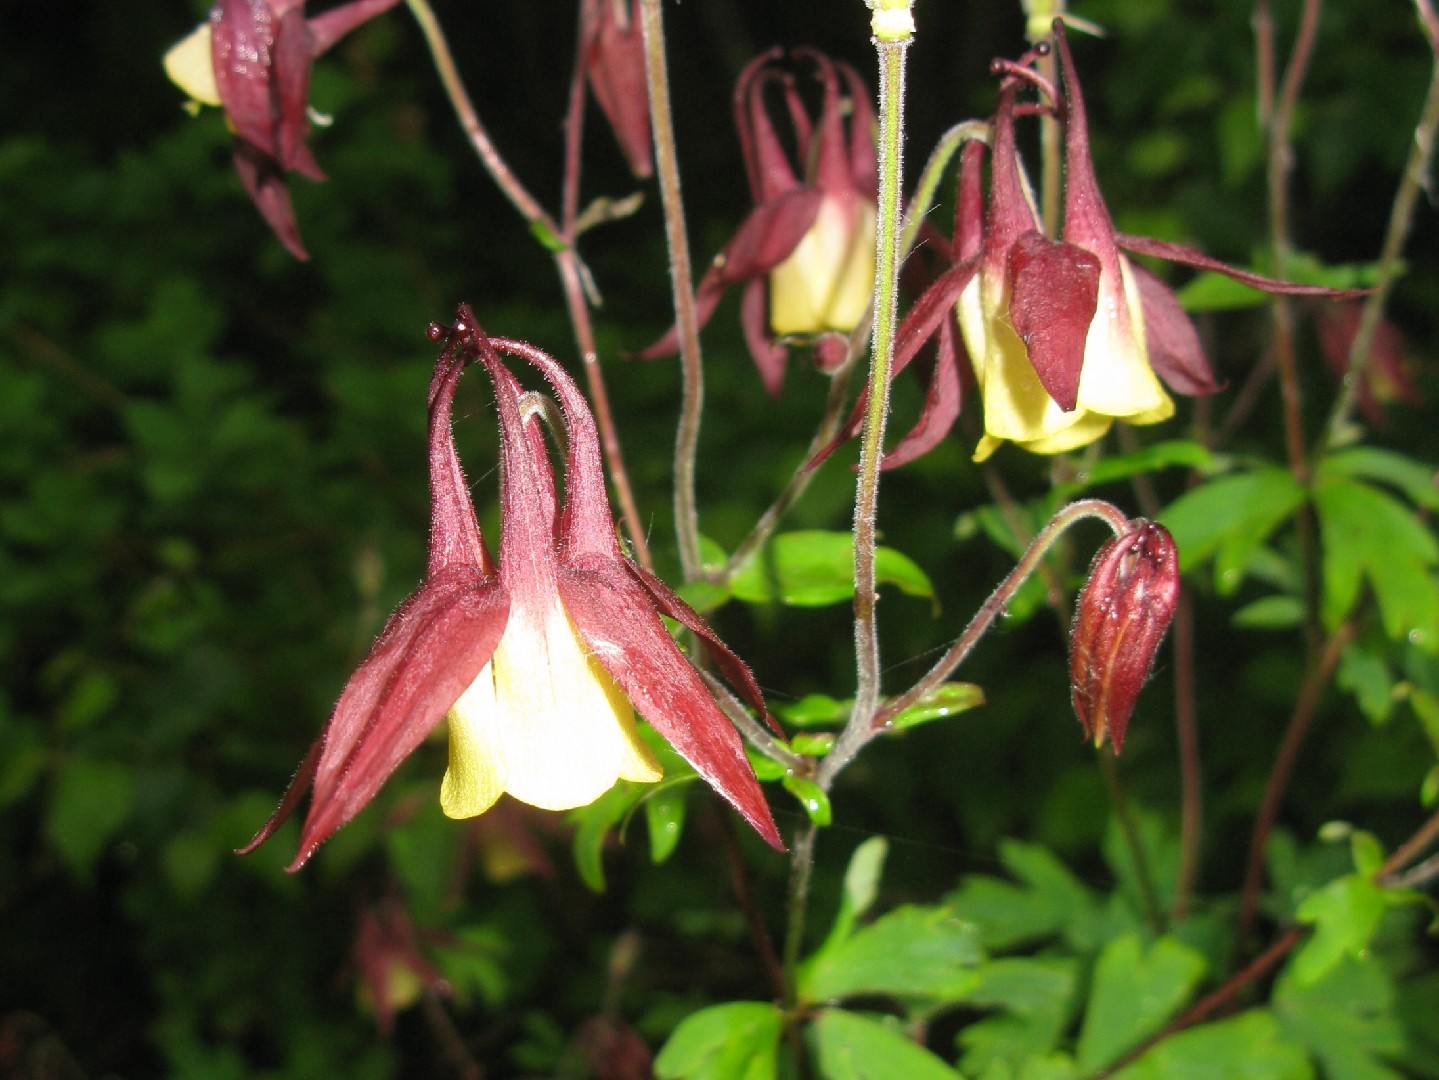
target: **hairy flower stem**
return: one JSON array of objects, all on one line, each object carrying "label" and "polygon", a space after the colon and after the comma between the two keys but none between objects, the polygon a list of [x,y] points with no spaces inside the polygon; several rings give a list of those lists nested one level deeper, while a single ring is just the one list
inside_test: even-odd
[{"label": "hairy flower stem", "polygon": [[836,746],[836,752],[847,743],[867,741],[869,721],[878,702],[880,677],[877,613],[876,540],[878,495],[896,326],[902,184],[903,111],[907,52],[913,33],[890,40],[875,38],[879,70],[879,181],[874,332],[868,387],[868,403],[863,426],[854,517],[854,560],[855,582],[854,621],[857,674],[856,696],[850,719]]},{"label": "hairy flower stem", "polygon": [[1129,528],[1129,519],[1113,505],[1098,499],[1086,499],[1068,505],[1058,512],[1032,542],[1022,558],[979,609],[961,635],[939,661],[908,691],[892,699],[873,714],[861,736],[847,741],[848,727],[832,751],[821,761],[817,780],[825,789],[869,739],[880,733],[894,716],[915,703],[949,677],[967,657],[979,641],[1005,610],[1009,601],[1040,564],[1048,551],[1065,531],[1082,520],[1097,518],[1105,522],[1116,536]]},{"label": "hairy flower stem", "polygon": [[1390,292],[1400,270],[1400,256],[1411,226],[1419,195],[1426,189],[1436,139],[1439,135],[1439,14],[1428,0],[1415,0],[1421,24],[1435,59],[1429,87],[1394,201],[1378,262],[1378,275],[1374,291],[1367,299],[1349,352],[1341,390],[1326,427],[1327,446],[1333,447],[1344,441],[1375,332]]},{"label": "hairy flower stem", "polygon": [[683,577],[687,582],[700,578],[702,571],[699,524],[695,490],[695,475],[704,396],[703,371],[691,265],[673,125],[660,0],[641,0],[641,21],[646,61],[646,80],[650,101],[656,172],[660,188],[681,357],[682,397],[675,449],[674,476],[675,527]]},{"label": "hairy flower stem", "polygon": [[442,85],[461,125],[485,170],[531,228],[552,252],[583,364],[587,390],[596,419],[607,469],[636,559],[645,569],[653,569],[641,519],[628,477],[595,343],[575,242],[575,208],[578,203],[580,134],[579,123],[583,101],[583,68],[577,58],[571,89],[565,152],[563,225],[556,223],[509,168],[487,132],[460,77],[447,40],[427,0],[405,0],[425,38]]}]

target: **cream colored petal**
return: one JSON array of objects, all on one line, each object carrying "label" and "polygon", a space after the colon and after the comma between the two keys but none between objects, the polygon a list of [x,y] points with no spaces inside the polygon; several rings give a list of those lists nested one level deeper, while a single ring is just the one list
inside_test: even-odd
[{"label": "cream colored petal", "polygon": [[[603,667],[587,653],[557,596],[539,612],[513,609],[504,635],[491,662],[492,690],[483,693],[472,687],[456,706],[459,723],[453,722],[452,760],[446,783],[457,796],[454,805],[478,813],[497,797],[496,785],[519,800],[544,809],[565,810],[588,804],[621,779],[650,782],[660,779],[663,770],[637,735],[632,706]],[[458,795],[472,791],[476,797],[462,803]]]},{"label": "cream colored petal", "polygon": [[1078,399],[1080,408],[1133,422],[1157,422],[1173,414],[1173,404],[1149,365],[1138,287],[1126,264],[1121,261],[1121,280],[1117,286],[1109,274],[1101,275],[1099,305],[1087,336]]},{"label": "cream colored petal", "polygon": [[770,273],[770,328],[778,335],[820,333],[826,331],[848,332],[856,326],[870,304],[875,282],[875,207],[856,195],[853,199],[837,197],[823,199],[813,225],[790,256]]},{"label": "cream colored petal", "polygon": [[170,48],[163,57],[163,66],[169,78],[196,102],[217,107],[221,104],[213,66],[211,25],[207,22],[201,24],[190,34]]}]

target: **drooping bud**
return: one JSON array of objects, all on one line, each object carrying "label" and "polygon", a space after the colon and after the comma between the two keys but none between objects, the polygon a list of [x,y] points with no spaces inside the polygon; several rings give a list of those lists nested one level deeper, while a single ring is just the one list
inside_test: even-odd
[{"label": "drooping bud", "polygon": [[1098,748],[1108,736],[1118,754],[1137,698],[1173,616],[1180,585],[1177,552],[1172,536],[1161,524],[1135,518],[1129,530],[1109,541],[1095,556],[1087,582],[1078,599],[1070,643],[1072,702],[1086,734]]}]

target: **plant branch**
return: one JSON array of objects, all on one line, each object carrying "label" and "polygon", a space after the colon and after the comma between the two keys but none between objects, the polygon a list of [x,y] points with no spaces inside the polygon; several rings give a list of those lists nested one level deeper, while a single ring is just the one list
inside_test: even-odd
[{"label": "plant branch", "polygon": [[695,475],[704,396],[703,373],[691,265],[677,157],[666,62],[661,0],[642,0],[640,4],[657,178],[660,188],[681,357],[682,397],[675,451],[674,505],[678,547],[684,580],[697,580],[702,572],[699,525],[695,491]]},{"label": "plant branch", "polygon": [[1349,352],[1340,392],[1327,425],[1327,441],[1331,448],[1343,441],[1355,405],[1362,376],[1383,310],[1400,270],[1400,256],[1410,229],[1420,192],[1429,190],[1428,174],[1432,163],[1436,137],[1439,133],[1439,17],[1429,0],[1415,0],[1421,24],[1435,59],[1429,87],[1394,201],[1378,261],[1378,276],[1374,290],[1365,301],[1359,324]]},{"label": "plant branch", "polygon": [[[835,748],[851,744],[855,750],[868,738],[870,721],[879,697],[880,673],[877,614],[876,544],[878,495],[897,317],[900,215],[902,199],[903,112],[907,50],[913,37],[912,31],[890,40],[880,36],[875,37],[879,71],[879,177],[874,333],[862,435],[854,516],[854,631],[856,651],[857,683],[854,707]],[[821,766],[820,777],[835,775],[828,757]]]},{"label": "plant branch", "polygon": [[1265,850],[1291,776],[1313,720],[1321,697],[1331,680],[1344,650],[1357,634],[1358,618],[1351,618],[1330,636],[1304,682],[1271,770],[1251,838],[1241,895],[1234,947],[1236,956],[1241,955],[1254,925],[1263,877]]}]

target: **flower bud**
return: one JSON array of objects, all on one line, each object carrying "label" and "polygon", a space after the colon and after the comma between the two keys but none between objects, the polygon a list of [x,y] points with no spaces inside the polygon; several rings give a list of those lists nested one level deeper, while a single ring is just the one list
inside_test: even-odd
[{"label": "flower bud", "polygon": [[1172,619],[1179,592],[1178,554],[1171,534],[1160,524],[1136,518],[1128,531],[1110,540],[1095,556],[1087,582],[1078,600],[1071,638],[1071,668],[1072,702],[1086,734],[1098,748],[1108,736],[1119,753],[1127,724],[1160,643]]}]

